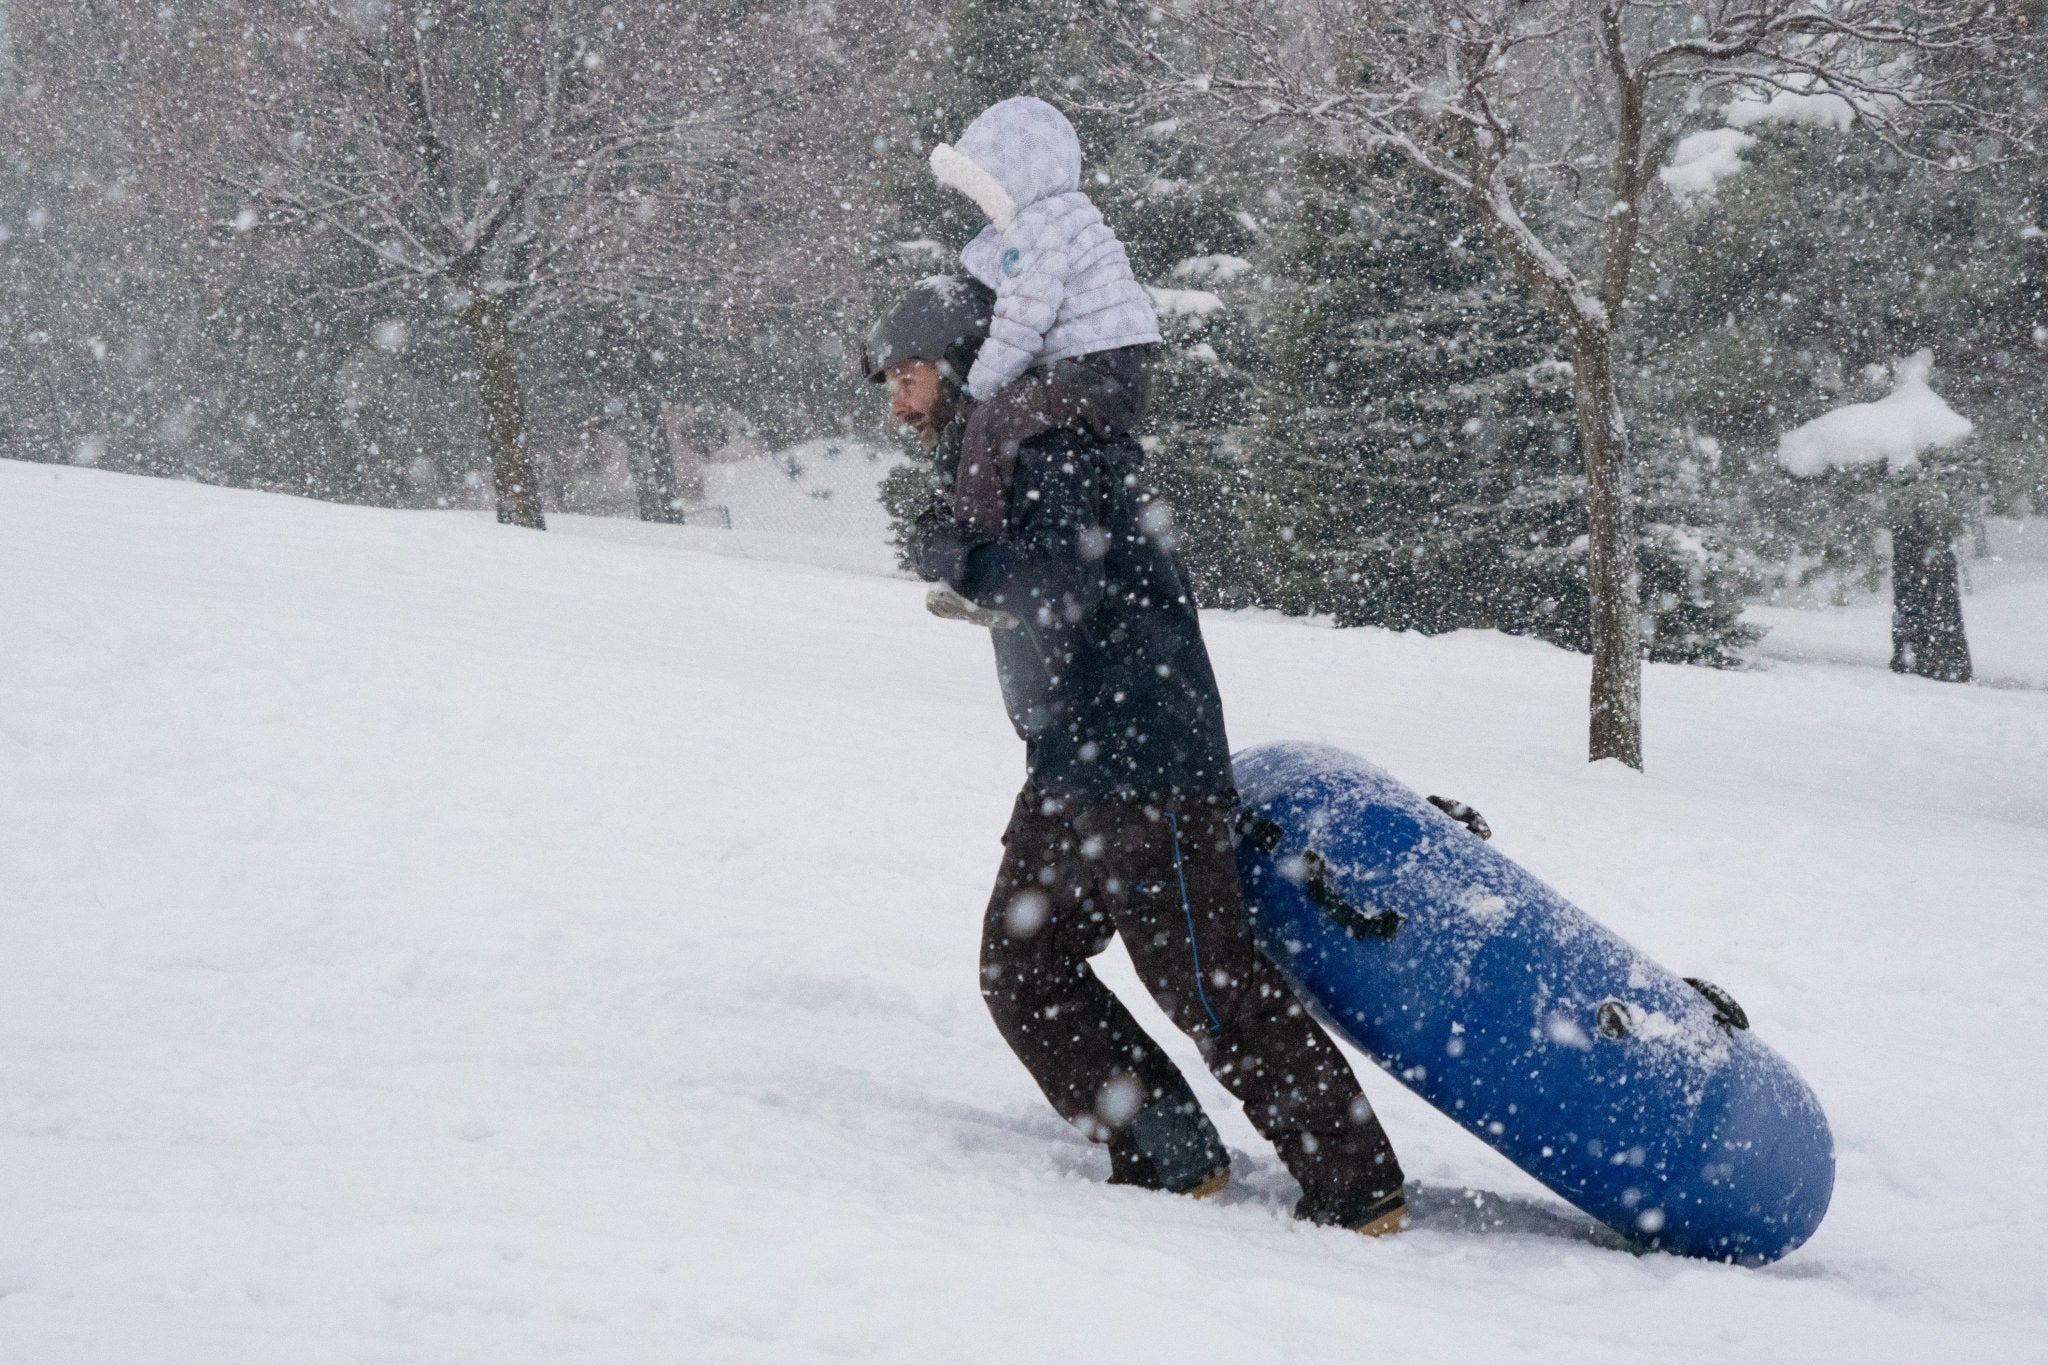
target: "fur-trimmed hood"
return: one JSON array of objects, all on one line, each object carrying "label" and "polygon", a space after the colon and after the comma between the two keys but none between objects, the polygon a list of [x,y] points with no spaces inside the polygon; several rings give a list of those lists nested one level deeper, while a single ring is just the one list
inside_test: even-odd
[{"label": "fur-trimmed hood", "polygon": [[1040,201],[1079,189],[1081,172],[1081,146],[1072,125],[1055,107],[1035,97],[1019,96],[996,103],[972,121],[955,145],[939,144],[931,151],[930,165],[937,180],[973,200],[999,230],[1007,228],[1017,213]]},{"label": "fur-trimmed hood", "polygon": [[996,103],[972,121],[956,147],[940,144],[931,154],[931,167],[940,182],[969,196],[987,213],[990,223],[963,248],[960,259],[970,274],[996,292],[987,338],[967,377],[968,392],[986,402],[1030,367],[1096,352],[1157,343],[1161,338],[1151,303],[1131,272],[1127,254],[1088,197],[1080,191],[1081,153],[1077,136],[1064,115],[1041,99],[1018,97]]}]

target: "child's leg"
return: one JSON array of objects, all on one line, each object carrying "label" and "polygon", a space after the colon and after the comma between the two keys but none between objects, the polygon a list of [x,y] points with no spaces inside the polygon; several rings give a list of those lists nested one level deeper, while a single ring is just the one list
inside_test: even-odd
[{"label": "child's leg", "polygon": [[955,518],[986,535],[1000,536],[1006,522],[1009,492],[1018,450],[1024,442],[1051,430],[1070,427],[1108,440],[1132,434],[1148,416],[1152,391],[1151,368],[1155,347],[1132,347],[1060,361],[1028,372],[974,411],[963,436],[962,451],[954,486]]},{"label": "child's leg", "polygon": [[1009,495],[1018,450],[1025,441],[1065,424],[1057,415],[1064,410],[1048,371],[1031,371],[1017,379],[991,399],[976,406],[963,435],[961,454],[954,481],[953,504],[956,520],[990,537],[1000,536],[1006,524]]},{"label": "child's leg", "polygon": [[1134,434],[1148,417],[1154,390],[1153,368],[1158,348],[1147,345],[1121,348],[1056,363],[1055,369],[1066,367],[1070,371],[1058,381],[1068,395],[1076,416],[1065,424],[1081,426],[1106,440]]}]

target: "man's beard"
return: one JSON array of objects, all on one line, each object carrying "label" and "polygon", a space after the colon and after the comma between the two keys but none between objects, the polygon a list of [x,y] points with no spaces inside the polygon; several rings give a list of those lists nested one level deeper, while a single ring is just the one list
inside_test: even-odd
[{"label": "man's beard", "polygon": [[957,397],[943,395],[929,412],[915,417],[909,424],[914,432],[927,447],[935,447],[960,410],[960,403]]}]

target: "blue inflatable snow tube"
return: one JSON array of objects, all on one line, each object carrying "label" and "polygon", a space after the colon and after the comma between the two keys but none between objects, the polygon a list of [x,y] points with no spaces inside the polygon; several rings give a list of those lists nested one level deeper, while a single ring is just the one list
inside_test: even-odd
[{"label": "blue inflatable snow tube", "polygon": [[1658,966],[1379,768],[1328,745],[1278,744],[1247,750],[1233,760],[1244,810],[1239,865],[1262,947],[1343,1034],[1416,1092],[1559,1195],[1641,1247],[1757,1264],[1785,1256],[1814,1233],[1829,1205],[1835,1171],[1831,1134],[1816,1097],[1791,1066],[1751,1033],[1739,1005],[1708,983],[1691,984]]}]

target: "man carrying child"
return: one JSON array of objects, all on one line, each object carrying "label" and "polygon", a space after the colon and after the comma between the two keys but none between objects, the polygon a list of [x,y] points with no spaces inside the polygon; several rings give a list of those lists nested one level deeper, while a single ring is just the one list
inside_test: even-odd
[{"label": "man carrying child", "polygon": [[997,1026],[1059,1114],[1110,1150],[1112,1182],[1201,1196],[1228,1183],[1229,1157],[1182,1074],[1088,966],[1120,934],[1144,984],[1302,1184],[1297,1217],[1381,1235],[1404,1225],[1401,1166],[1347,1062],[1255,945],[1232,850],[1235,801],[1222,708],[1167,509],[1144,486],[1136,431],[1149,405],[1157,322],[1117,240],[1080,188],[1080,145],[1065,117],[1035,98],[995,104],[931,161],[941,181],[970,195],[991,220],[961,255],[977,281],[934,278],[905,295],[869,336],[868,377],[889,382],[893,413],[925,436],[949,492],[919,517],[908,548],[922,577],[935,582],[933,609],[990,626],[1006,708],[1026,746],[1026,779],[1003,839],[1006,848],[984,923],[981,989]]}]

